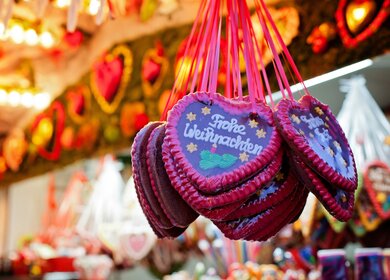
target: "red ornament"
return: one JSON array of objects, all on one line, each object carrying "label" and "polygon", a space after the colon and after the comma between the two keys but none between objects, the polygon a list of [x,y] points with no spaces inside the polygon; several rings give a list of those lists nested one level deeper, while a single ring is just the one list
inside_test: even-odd
[{"label": "red ornament", "polygon": [[40,146],[37,147],[37,150],[40,156],[48,160],[54,161],[59,159],[61,152],[61,137],[64,129],[65,121],[65,110],[63,104],[58,101],[55,101],[46,112],[41,114],[37,116],[33,124],[31,129],[33,133],[42,119],[49,118],[52,120],[55,120],[55,127],[53,137],[53,141],[52,139],[53,144],[51,149]]},{"label": "red ornament", "polygon": [[147,114],[146,113],[143,113],[136,115],[136,120],[134,124],[134,127],[136,131],[138,131],[142,129],[149,121],[149,118]]},{"label": "red ornament", "polygon": [[84,37],[83,33],[81,31],[77,30],[73,32],[67,32],[64,36],[64,40],[67,44],[68,46],[73,48],[77,48],[83,43]]},{"label": "red ornament", "polygon": [[320,54],[325,52],[328,48],[328,40],[324,37],[320,36],[313,40],[312,47],[312,51],[316,54]]}]

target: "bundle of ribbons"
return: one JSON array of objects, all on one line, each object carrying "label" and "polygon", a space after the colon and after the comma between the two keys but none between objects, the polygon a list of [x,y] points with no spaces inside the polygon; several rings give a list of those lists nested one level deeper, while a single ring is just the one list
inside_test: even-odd
[{"label": "bundle of ribbons", "polygon": [[[301,213],[309,191],[313,192],[333,216],[344,222],[351,217],[357,180],[354,158],[346,138],[330,109],[309,94],[295,64],[278,31],[263,0],[255,0],[255,14],[262,28],[266,45],[273,54],[272,65],[266,69],[262,57],[262,49],[253,28],[251,17],[246,1],[234,0],[217,1],[203,0],[201,4],[183,55],[192,59],[190,65],[181,65],[170,97],[161,121],[149,123],[137,135],[132,146],[132,163],[136,189],[141,206],[157,236],[162,237],[175,237],[181,234],[191,222],[201,215],[208,218],[230,239],[265,240],[274,235],[285,225],[294,221]],[[282,97],[278,104],[274,103],[269,80],[270,75],[275,75]],[[302,96],[297,102],[294,98],[287,73],[300,82]],[[241,63],[245,63],[245,73],[240,72]],[[221,85],[221,73],[225,77]],[[269,102],[265,102],[268,94]]]}]

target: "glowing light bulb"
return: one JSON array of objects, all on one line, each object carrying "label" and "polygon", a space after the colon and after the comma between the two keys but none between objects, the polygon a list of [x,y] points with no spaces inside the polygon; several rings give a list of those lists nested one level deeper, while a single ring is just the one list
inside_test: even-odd
[{"label": "glowing light bulb", "polygon": [[25,40],[26,44],[30,45],[31,46],[37,45],[39,41],[39,38],[35,30],[34,29],[30,29],[25,32]]},{"label": "glowing light bulb", "polygon": [[98,11],[99,11],[100,5],[101,2],[97,0],[91,0],[89,4],[88,10],[91,15],[97,15]]},{"label": "glowing light bulb", "polygon": [[15,25],[11,28],[10,33],[10,37],[12,41],[16,44],[21,44],[24,40],[24,29],[19,25]]},{"label": "glowing light bulb", "polygon": [[48,107],[50,103],[50,95],[47,93],[39,93],[34,96],[33,106],[37,109],[40,110],[42,110]]},{"label": "glowing light bulb", "polygon": [[28,108],[31,108],[34,104],[34,99],[33,95],[29,92],[24,92],[26,93],[22,94],[21,99],[21,104],[24,106]]},{"label": "glowing light bulb", "polygon": [[59,8],[63,8],[71,6],[70,5],[70,0],[57,0],[56,3]]},{"label": "glowing light bulb", "polygon": [[7,92],[5,90],[1,89],[0,90],[0,104],[4,104],[7,103]]},{"label": "glowing light bulb", "polygon": [[6,35],[5,34],[5,27],[3,23],[0,23],[0,36]]},{"label": "glowing light bulb", "polygon": [[8,96],[7,100],[10,105],[15,107],[19,105],[20,103],[21,96],[19,92],[15,90],[12,90],[8,95]]},{"label": "glowing light bulb", "polygon": [[360,20],[364,18],[367,14],[366,8],[362,7],[361,8],[357,8],[353,10],[353,16],[356,20]]},{"label": "glowing light bulb", "polygon": [[54,39],[51,33],[50,33],[46,31],[40,35],[40,40],[43,47],[48,48],[52,47],[54,44]]}]

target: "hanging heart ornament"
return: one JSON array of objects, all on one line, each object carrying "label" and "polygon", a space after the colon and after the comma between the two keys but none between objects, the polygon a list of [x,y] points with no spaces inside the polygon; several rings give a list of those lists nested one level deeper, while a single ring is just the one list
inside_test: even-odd
[{"label": "hanging heart ornament", "polygon": [[219,94],[215,94],[198,92],[194,94],[190,94],[181,99],[172,109],[168,117],[166,132],[166,140],[169,144],[174,160],[187,177],[198,186],[199,190],[209,193],[231,188],[236,184],[263,168],[276,156],[281,144],[281,138],[273,125],[272,112],[266,105],[228,99]]},{"label": "hanging heart ornament", "polygon": [[67,111],[71,119],[75,122],[79,124],[84,122],[90,108],[90,92],[87,86],[79,86],[71,89],[67,91],[66,95],[67,103]]},{"label": "hanging heart ornament", "polygon": [[383,0],[381,5],[378,8],[375,0],[340,0],[338,6],[335,16],[340,37],[344,45],[349,48],[353,48],[376,32],[386,20],[390,13],[390,0]]},{"label": "hanging heart ornament", "polygon": [[58,101],[54,101],[50,107],[47,111],[37,116],[31,127],[32,137],[33,143],[37,146],[37,150],[40,155],[45,159],[54,161],[59,159],[61,152],[61,137],[64,129],[65,123],[65,110],[63,104]]},{"label": "hanging heart ornament", "polygon": [[111,53],[103,57],[100,61],[96,62],[91,73],[91,86],[93,94],[103,111],[111,115],[118,107],[123,98],[132,73],[132,68],[133,58],[130,49],[123,45],[119,45],[113,49]]},{"label": "hanging heart ornament", "polygon": [[377,161],[370,164],[366,169],[364,175],[364,181],[367,191],[372,202],[377,212],[382,219],[386,219],[390,218],[390,169],[388,165],[383,162]]}]

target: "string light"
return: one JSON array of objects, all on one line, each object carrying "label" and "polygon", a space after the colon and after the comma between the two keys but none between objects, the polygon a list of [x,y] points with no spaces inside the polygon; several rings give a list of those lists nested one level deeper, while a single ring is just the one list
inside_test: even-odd
[{"label": "string light", "polygon": [[7,102],[7,92],[5,90],[1,89],[0,90],[0,104],[6,104]]},{"label": "string light", "polygon": [[33,29],[28,29],[25,33],[25,41],[27,45],[33,46],[38,44],[39,42],[39,38],[37,32]]},{"label": "string light", "polygon": [[48,31],[43,31],[40,35],[34,28],[29,28],[25,29],[23,25],[17,22],[14,22],[9,29],[5,29],[4,24],[0,22],[0,40],[5,41],[9,40],[16,44],[20,44],[24,43],[30,46],[35,46],[40,45],[45,48],[49,48],[53,47],[56,42],[54,36]]},{"label": "string light", "polygon": [[19,25],[15,25],[11,28],[10,33],[10,37],[12,41],[16,44],[21,44],[24,40],[24,32],[23,28]]},{"label": "string light", "polygon": [[8,95],[8,96],[7,100],[10,105],[15,107],[19,105],[21,97],[19,92],[15,90],[12,90]]},{"label": "string light", "polygon": [[54,39],[50,32],[45,31],[47,32],[43,32],[40,36],[40,40],[43,47],[48,48],[52,47],[54,44]]},{"label": "string light", "polygon": [[97,15],[98,12],[100,7],[101,1],[95,0],[91,0],[89,4],[88,9],[89,14],[93,15]]},{"label": "string light", "polygon": [[42,110],[46,108],[50,105],[51,99],[50,94],[43,92],[33,93],[29,90],[23,90],[25,89],[17,90],[13,90],[7,91],[3,89],[0,89],[0,105],[5,106],[9,105],[14,107],[21,106],[28,108],[32,108],[33,107],[38,110]]}]

